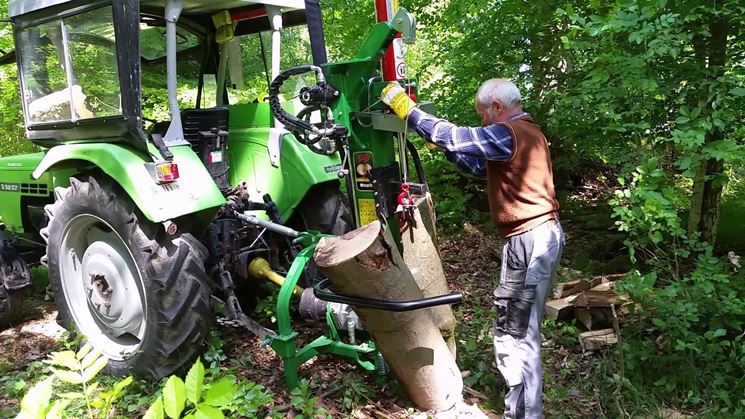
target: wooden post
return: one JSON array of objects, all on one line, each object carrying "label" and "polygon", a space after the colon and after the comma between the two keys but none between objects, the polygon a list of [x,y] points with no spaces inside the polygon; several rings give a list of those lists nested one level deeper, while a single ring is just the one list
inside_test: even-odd
[{"label": "wooden post", "polygon": [[[463,383],[460,372],[429,310],[419,310],[407,312],[394,312],[354,307],[394,374],[416,406],[422,410],[447,410],[462,400]],[[398,301],[421,299],[424,295],[397,249],[389,231],[384,231],[379,220],[339,237],[320,239],[314,257],[316,263],[328,278],[337,292],[353,296]]]}]

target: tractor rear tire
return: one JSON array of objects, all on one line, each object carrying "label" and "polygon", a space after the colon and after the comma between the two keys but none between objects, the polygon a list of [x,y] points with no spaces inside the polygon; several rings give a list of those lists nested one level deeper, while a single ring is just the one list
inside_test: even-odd
[{"label": "tractor rear tire", "polygon": [[[340,190],[340,183],[335,180],[317,185],[309,191],[299,205],[291,222],[292,226],[300,231],[311,230],[319,231],[324,234],[342,235],[354,229],[354,221],[347,198]],[[300,278],[299,285],[303,287],[311,286],[325,278],[321,273],[313,260],[307,263],[303,276]]]},{"label": "tractor rear tire", "polygon": [[9,291],[0,283],[0,330],[1,330],[7,327],[12,327],[17,320],[19,320],[21,312],[23,295],[23,289]]},{"label": "tractor rear tire", "polygon": [[212,290],[203,263],[207,255],[207,249],[189,233],[168,236],[160,225],[149,222],[117,185],[102,174],[81,179],[71,178],[69,188],[55,188],[56,202],[45,207],[48,223],[40,233],[47,242],[46,260],[49,268],[49,276],[58,308],[58,321],[62,326],[81,337],[109,359],[107,370],[116,375],[131,374],[144,378],[159,379],[187,367],[199,355],[213,319],[209,303]]},{"label": "tractor rear tire", "polygon": [[315,230],[325,234],[341,235],[353,229],[353,219],[347,198],[341,193],[339,181],[331,181],[317,185],[311,189],[298,206],[293,224],[298,228],[305,230]]}]

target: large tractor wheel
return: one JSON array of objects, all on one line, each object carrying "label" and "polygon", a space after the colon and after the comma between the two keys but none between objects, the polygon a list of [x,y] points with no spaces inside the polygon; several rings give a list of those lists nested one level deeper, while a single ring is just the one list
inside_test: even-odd
[{"label": "large tractor wheel", "polygon": [[20,317],[22,302],[23,290],[18,290],[8,291],[0,282],[0,330],[8,326],[12,326],[15,321]]},{"label": "large tractor wheel", "polygon": [[[295,228],[301,230],[314,230],[325,234],[342,235],[354,229],[353,217],[347,199],[340,190],[340,185],[337,180],[320,184],[311,189],[298,206],[290,224]],[[309,287],[324,278],[312,259],[306,266],[305,272],[298,285]]]},{"label": "large tractor wheel", "polygon": [[101,176],[97,179],[91,176],[86,179],[71,178],[71,187],[55,189],[56,202],[45,207],[49,223],[40,233],[47,242],[47,259],[50,280],[59,311],[58,320],[62,326],[78,334],[110,359],[106,369],[115,374],[133,373],[141,377],[162,378],[191,363],[201,351],[203,342],[209,331],[212,316],[209,305],[211,291],[203,263],[207,250],[190,234],[167,236],[163,228],[146,220],[117,185]]},{"label": "large tractor wheel", "polygon": [[297,228],[308,230],[315,230],[327,234],[341,235],[353,229],[353,219],[347,199],[340,190],[340,185],[338,181],[332,181],[317,185],[309,191],[298,207],[292,221]]}]

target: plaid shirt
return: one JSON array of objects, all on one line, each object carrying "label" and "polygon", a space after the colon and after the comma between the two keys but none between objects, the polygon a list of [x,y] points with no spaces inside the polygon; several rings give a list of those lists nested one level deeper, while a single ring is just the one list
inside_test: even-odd
[{"label": "plaid shirt", "polygon": [[[483,127],[459,127],[445,120],[437,118],[420,110],[415,108],[410,113],[408,117],[409,126],[425,139],[444,149],[447,159],[455,164],[462,170],[479,177],[486,177],[486,160],[501,161],[506,161],[512,156],[513,148],[513,139],[510,131],[504,124],[494,124]],[[525,111],[510,117],[511,121],[528,115]]]}]

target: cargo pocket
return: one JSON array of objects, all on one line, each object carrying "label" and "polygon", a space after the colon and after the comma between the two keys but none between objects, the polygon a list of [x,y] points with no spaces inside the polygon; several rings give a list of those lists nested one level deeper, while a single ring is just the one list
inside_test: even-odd
[{"label": "cargo pocket", "polygon": [[495,302],[497,314],[496,329],[501,332],[514,336],[516,338],[521,339],[525,337],[529,323],[531,311],[536,297],[536,286],[524,285],[524,273],[522,284],[507,282],[499,286],[495,292]]},{"label": "cargo pocket", "polygon": [[522,368],[523,364],[519,347],[519,342],[514,336],[495,330],[493,338],[495,356],[497,367],[509,387],[513,387],[522,383]]}]

